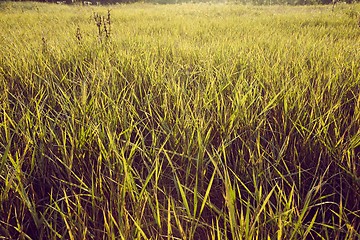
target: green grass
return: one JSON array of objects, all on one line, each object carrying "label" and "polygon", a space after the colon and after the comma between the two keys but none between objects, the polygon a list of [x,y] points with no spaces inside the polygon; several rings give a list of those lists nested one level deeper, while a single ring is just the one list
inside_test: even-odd
[{"label": "green grass", "polygon": [[[360,238],[360,27],[360,5],[324,6],[291,7],[287,6],[246,6],[231,4],[199,4],[165,5],[136,4],[99,7],[65,6],[35,3],[2,3],[0,9],[0,238],[11,239],[354,239]],[[94,20],[95,13],[105,17],[108,36],[104,30],[104,24],[100,23],[100,31]],[[111,9],[109,23],[107,9]]]}]

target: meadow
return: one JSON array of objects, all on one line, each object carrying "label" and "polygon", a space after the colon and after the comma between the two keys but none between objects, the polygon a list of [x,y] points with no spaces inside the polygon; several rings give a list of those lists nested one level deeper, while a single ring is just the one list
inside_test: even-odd
[{"label": "meadow", "polygon": [[360,4],[338,4],[332,12],[332,6],[261,6],[218,3],[159,5],[142,3],[107,6],[73,6],[28,2],[18,3],[0,2],[0,239],[280,239],[360,239]]}]

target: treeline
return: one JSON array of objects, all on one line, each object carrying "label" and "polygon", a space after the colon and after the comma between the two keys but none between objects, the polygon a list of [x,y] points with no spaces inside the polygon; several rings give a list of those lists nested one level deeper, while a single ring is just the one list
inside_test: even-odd
[{"label": "treeline", "polygon": [[[48,2],[66,4],[73,4],[96,5],[103,5],[110,4],[123,3],[140,2],[138,1],[147,2],[161,3],[165,4],[191,2],[222,2],[227,0],[169,0],[12,0],[15,1],[27,1]],[[229,0],[239,3],[249,4],[268,5],[280,4],[295,5],[299,5],[322,4],[333,4],[341,1],[339,0]],[[343,2],[350,3],[359,2],[360,0],[340,0]]]}]

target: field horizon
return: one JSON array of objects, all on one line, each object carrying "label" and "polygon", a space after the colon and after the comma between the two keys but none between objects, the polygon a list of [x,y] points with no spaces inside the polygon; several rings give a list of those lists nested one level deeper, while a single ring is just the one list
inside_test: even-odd
[{"label": "field horizon", "polygon": [[141,3],[100,6],[74,6],[29,2],[0,2],[0,239],[270,239],[360,239],[360,4],[315,5],[309,6],[266,6],[211,3],[163,5]]}]

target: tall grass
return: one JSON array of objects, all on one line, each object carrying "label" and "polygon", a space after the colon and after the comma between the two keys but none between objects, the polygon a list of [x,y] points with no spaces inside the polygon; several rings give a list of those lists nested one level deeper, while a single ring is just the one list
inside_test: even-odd
[{"label": "tall grass", "polygon": [[[1,109],[0,142],[0,238],[10,239],[355,239],[360,237],[360,165],[360,52],[359,5],[338,6],[333,13],[330,6],[288,7],[284,6],[262,7],[234,5],[191,4],[166,6],[139,4],[111,6],[110,17],[106,7],[61,6],[33,3],[1,3],[0,88]],[[111,19],[111,31],[107,32],[95,22],[94,15]]]}]

